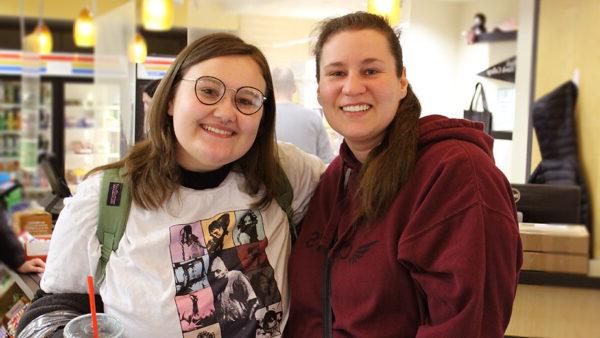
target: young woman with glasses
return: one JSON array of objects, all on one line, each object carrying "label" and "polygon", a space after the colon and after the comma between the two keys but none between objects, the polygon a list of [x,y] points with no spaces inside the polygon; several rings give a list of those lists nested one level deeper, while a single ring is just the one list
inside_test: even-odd
[{"label": "young woman with glasses", "polygon": [[[42,291],[48,294],[33,303],[20,326],[20,332],[53,332],[78,313],[88,311],[85,295],[87,275],[96,271],[101,249],[96,234],[101,176],[107,168],[121,168],[132,191],[132,204],[124,235],[106,267],[106,278],[97,290],[102,299],[104,311],[122,320],[126,337],[194,337],[212,334],[217,337],[254,337],[263,324],[265,314],[275,311],[284,313],[277,324],[282,330],[288,318],[287,259],[292,245],[286,214],[274,199],[277,191],[284,189],[277,173],[279,167],[283,168],[293,189],[292,207],[297,219],[301,217],[324,166],[317,158],[303,153],[293,146],[277,144],[274,137],[275,105],[271,75],[266,59],[257,48],[232,35],[219,33],[203,37],[193,42],[179,54],[158,87],[149,112],[149,132],[147,138],[134,146],[125,158],[117,162],[95,169],[79,187],[77,193],[61,213],[53,234],[46,270],[41,282]],[[257,298],[255,290],[262,286],[250,283],[251,276],[263,270],[275,271],[272,275],[279,296],[267,304]],[[231,235],[237,223],[250,209],[257,217],[257,237],[248,243],[234,242]],[[182,234],[197,239],[201,255],[182,255]],[[215,222],[221,222],[219,246],[211,247],[209,243],[217,231],[209,227]],[[232,278],[217,278],[206,272],[215,270],[214,262]],[[55,320],[58,310],[65,310],[63,321]],[[186,279],[185,288],[177,287],[176,282]]]}]

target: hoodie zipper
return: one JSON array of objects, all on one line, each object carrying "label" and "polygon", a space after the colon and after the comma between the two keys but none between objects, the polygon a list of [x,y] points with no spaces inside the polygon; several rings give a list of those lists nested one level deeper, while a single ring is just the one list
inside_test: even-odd
[{"label": "hoodie zipper", "polygon": [[[327,246],[324,268],[322,301],[323,307],[323,338],[333,338],[333,333],[332,323],[333,321],[333,310],[331,304],[331,270],[333,258],[333,254],[332,250],[338,237],[339,217],[336,225],[332,237]],[[351,172],[351,168],[346,168],[344,175],[343,186],[342,192],[346,190]]]}]

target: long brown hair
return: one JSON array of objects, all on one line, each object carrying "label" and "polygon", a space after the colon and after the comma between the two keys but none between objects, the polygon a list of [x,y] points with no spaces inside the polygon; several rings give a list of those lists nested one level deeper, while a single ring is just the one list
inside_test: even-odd
[{"label": "long brown hair", "polygon": [[142,207],[148,209],[158,209],[170,198],[180,185],[181,171],[176,159],[177,140],[174,131],[172,117],[167,114],[169,103],[173,100],[176,87],[183,76],[191,67],[206,60],[222,56],[247,56],[253,59],[259,66],[267,86],[265,94],[267,98],[264,104],[262,117],[255,142],[247,153],[233,163],[232,170],[241,172],[245,178],[245,192],[255,196],[263,187],[265,191],[253,207],[264,207],[268,205],[282,184],[277,179],[278,158],[275,137],[275,103],[271,73],[266,59],[258,48],[233,35],[225,33],[214,33],[200,38],[188,45],[177,57],[161,81],[154,95],[148,117],[149,133],[146,139],[137,143],[122,160],[93,169],[89,174],[111,168],[124,168],[126,178],[131,187],[133,200]]},{"label": "long brown hair", "polygon": [[[371,151],[359,174],[360,180],[358,192],[361,202],[355,215],[356,219],[367,219],[372,220],[383,215],[387,211],[400,190],[408,179],[415,166],[421,105],[409,84],[406,96],[402,99],[394,118],[386,129],[382,143]],[[402,50],[399,40],[399,35],[394,31],[385,18],[365,12],[357,12],[324,21],[317,27],[318,38],[313,50],[316,60],[316,67],[317,81],[320,81],[320,61],[323,47],[332,36],[343,31],[368,30],[373,30],[382,34],[388,42],[390,51],[395,60],[396,74],[400,79],[403,69]]]}]

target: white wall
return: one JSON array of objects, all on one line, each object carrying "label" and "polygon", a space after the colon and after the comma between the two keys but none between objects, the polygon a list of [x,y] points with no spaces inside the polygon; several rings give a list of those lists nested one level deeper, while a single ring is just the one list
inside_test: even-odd
[{"label": "white wall", "polygon": [[[486,26],[489,32],[497,25],[509,19],[517,20],[518,10],[518,0],[497,1],[493,0],[455,1],[429,0],[418,0],[411,3],[410,26],[406,28],[402,39],[408,78],[421,102],[423,109],[422,115],[439,114],[459,118],[463,116],[463,110],[468,107],[476,83],[481,81],[485,89],[490,111],[494,114],[494,130],[512,130],[514,126],[514,84],[502,81],[486,79],[476,74],[499,62],[516,55],[516,41],[510,41],[467,45],[462,34],[473,24],[474,13],[483,12],[487,19]],[[513,141],[495,140],[494,155],[498,166],[510,179],[515,166],[511,165]]]},{"label": "white wall", "polygon": [[455,3],[432,0],[420,0],[411,2],[410,26],[403,30],[401,41],[403,46],[404,62],[407,69],[407,77],[422,105],[423,111],[422,115],[439,114],[448,116],[459,117],[456,109],[459,103],[459,99],[454,92],[458,71],[457,67],[459,54],[457,47],[460,40],[460,6]]}]

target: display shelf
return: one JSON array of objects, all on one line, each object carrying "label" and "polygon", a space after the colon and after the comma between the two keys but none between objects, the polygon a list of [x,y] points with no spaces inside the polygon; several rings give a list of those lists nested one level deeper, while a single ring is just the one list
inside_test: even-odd
[{"label": "display shelf", "polygon": [[121,153],[116,152],[106,153],[80,153],[68,152],[64,155],[71,157],[119,157]]},{"label": "display shelf", "polygon": [[0,162],[8,162],[17,161],[21,158],[18,156],[1,156],[0,154]]},{"label": "display shelf", "polygon": [[484,33],[477,35],[476,40],[477,43],[485,42],[508,41],[513,41],[517,39],[517,31],[495,31],[488,33]]},{"label": "display shelf", "polygon": [[495,139],[508,140],[512,140],[512,131],[498,130],[492,130],[491,132],[491,136]]},{"label": "display shelf", "polygon": [[2,102],[1,104],[0,102],[0,109],[8,109],[21,108],[21,104],[19,103],[6,102]]}]

